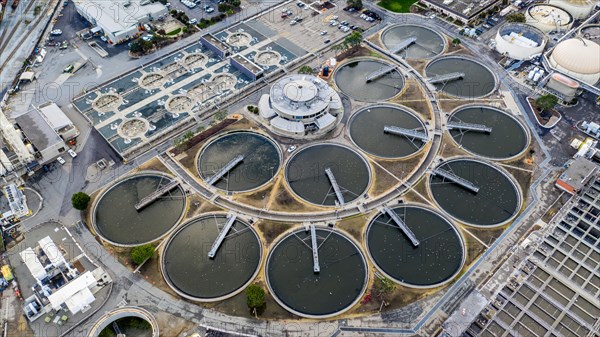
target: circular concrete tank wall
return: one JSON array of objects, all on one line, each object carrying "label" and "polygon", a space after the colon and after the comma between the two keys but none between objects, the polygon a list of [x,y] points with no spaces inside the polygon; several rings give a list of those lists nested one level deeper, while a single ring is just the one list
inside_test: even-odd
[{"label": "circular concrete tank wall", "polygon": [[92,211],[93,217],[92,221],[97,234],[103,239],[116,245],[129,246],[139,245],[154,241],[162,237],[180,221],[184,213],[186,204],[184,192],[180,185],[163,194],[154,201],[141,209],[136,209],[136,205],[145,198],[170,183],[174,179],[158,172],[150,172],[137,174],[117,182],[100,195]]},{"label": "circular concrete tank wall", "polygon": [[[445,47],[445,40],[443,36],[432,30],[423,26],[415,25],[395,25],[386,29],[381,36],[381,40],[387,49],[407,59],[423,59],[435,57],[444,51]],[[412,39],[417,39],[401,50],[398,50],[403,44]]]},{"label": "circular concrete tank wall", "polygon": [[404,285],[423,288],[436,287],[449,281],[461,270],[465,256],[463,239],[451,223],[440,215],[429,209],[415,205],[402,205],[391,209],[406,225],[418,241],[418,245],[414,244],[387,213],[377,215],[370,223],[366,232],[366,242],[369,254],[376,266],[392,279]]},{"label": "circular concrete tank wall", "polygon": [[527,148],[529,144],[529,135],[524,126],[516,118],[501,110],[488,106],[469,106],[459,108],[449,116],[448,121],[458,123],[476,124],[491,128],[491,132],[484,132],[452,128],[449,132],[455,142],[468,151],[474,154],[493,159],[508,159],[513,158],[523,153]]},{"label": "circular concrete tank wall", "polygon": [[381,70],[390,68],[392,64],[378,60],[372,59],[358,59],[356,60],[351,60],[338,68],[334,75],[334,79],[337,86],[343,93],[357,100],[371,102],[378,102],[387,100],[395,96],[400,93],[404,85],[404,78],[400,71],[396,69],[382,75],[369,80],[369,76]]},{"label": "circular concrete tank wall", "polygon": [[471,190],[438,174],[432,174],[429,180],[431,193],[436,203],[447,213],[458,220],[469,225],[485,227],[500,226],[516,216],[521,206],[521,195],[518,186],[508,174],[485,162],[478,160],[462,158],[449,160],[437,166],[434,170],[442,170],[450,173],[473,184],[479,191]]},{"label": "circular concrete tank wall", "polygon": [[463,57],[453,56],[446,56],[434,60],[429,63],[426,68],[426,77],[433,79],[437,76],[452,75],[457,74],[451,79],[442,81],[434,84],[437,89],[453,96],[468,98],[474,98],[486,96],[493,92],[496,88],[496,79],[491,70],[484,65],[474,60]]},{"label": "circular concrete tank wall", "polygon": [[423,122],[414,114],[408,110],[399,106],[391,105],[375,105],[366,107],[361,109],[352,116],[349,125],[350,135],[354,143],[364,151],[376,156],[386,158],[397,158],[409,156],[419,151],[425,145],[424,141],[390,133],[384,132],[385,126],[400,127],[406,129],[418,131],[427,135],[427,130]]},{"label": "circular concrete tank wall", "polygon": [[317,227],[316,232],[320,269],[318,273],[313,272],[313,259],[310,230],[300,229],[288,234],[278,241],[268,255],[266,267],[266,278],[271,293],[280,305],[295,314],[306,317],[319,318],[335,316],[347,310],[357,302],[365,291],[367,279],[367,264],[358,246],[348,237],[339,231],[329,228]]},{"label": "circular concrete tank wall", "polygon": [[346,203],[356,200],[366,191],[370,181],[370,171],[369,166],[365,159],[355,151],[345,146],[329,143],[312,145],[301,149],[288,160],[286,167],[286,179],[293,192],[300,197],[311,203],[324,206],[334,206],[340,204],[326,170],[330,169],[334,177]]},{"label": "circular concrete tank wall", "polygon": [[206,182],[210,182],[217,173],[241,156],[243,159],[222,175],[222,177],[214,182],[213,186],[226,191],[237,192],[252,190],[269,182],[277,173],[281,164],[281,155],[277,146],[270,138],[253,132],[239,131],[222,135],[210,141],[200,152],[197,163],[200,177]]},{"label": "circular concrete tank wall", "polygon": [[180,228],[170,237],[161,256],[161,264],[164,277],[168,284],[180,295],[196,301],[218,301],[232,296],[241,291],[258,273],[262,254],[260,241],[253,228],[240,219],[236,219],[221,245],[212,259],[208,255],[221,230],[230,219],[225,214],[213,214],[203,216],[189,221]]}]

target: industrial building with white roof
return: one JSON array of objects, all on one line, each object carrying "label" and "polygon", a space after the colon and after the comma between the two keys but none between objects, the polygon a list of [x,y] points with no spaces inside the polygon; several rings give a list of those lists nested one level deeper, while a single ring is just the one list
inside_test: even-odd
[{"label": "industrial building with white roof", "polygon": [[338,93],[323,80],[314,76],[299,74],[294,74],[283,77],[270,88],[270,95],[264,95],[259,104],[261,117],[270,120],[270,124],[274,131],[290,136],[302,136],[309,132],[318,133],[324,133],[335,127],[337,123],[337,115],[343,111],[341,99]]}]

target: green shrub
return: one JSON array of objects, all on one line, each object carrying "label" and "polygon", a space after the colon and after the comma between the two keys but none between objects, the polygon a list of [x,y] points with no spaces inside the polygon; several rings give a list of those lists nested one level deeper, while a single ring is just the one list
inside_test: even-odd
[{"label": "green shrub", "polygon": [[154,255],[155,250],[153,246],[149,244],[139,246],[132,248],[131,253],[130,251],[130,256],[133,262],[138,265],[142,263],[150,258]]}]

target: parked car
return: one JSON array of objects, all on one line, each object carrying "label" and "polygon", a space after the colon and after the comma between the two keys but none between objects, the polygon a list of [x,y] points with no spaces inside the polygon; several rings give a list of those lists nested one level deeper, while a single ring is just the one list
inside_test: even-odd
[{"label": "parked car", "polygon": [[290,153],[294,151],[297,147],[296,145],[293,145],[291,146],[287,149],[288,154],[289,153]]},{"label": "parked car", "polygon": [[58,29],[55,29],[51,31],[50,34],[53,35],[60,35],[62,34],[62,30]]},{"label": "parked car", "polygon": [[290,26],[291,24],[292,26],[298,23],[297,22],[296,20],[291,20],[290,22]]},{"label": "parked car", "polygon": [[107,36],[101,36],[100,38],[103,42],[107,42],[109,40],[105,37]]},{"label": "parked car", "polygon": [[214,12],[214,8],[210,7],[204,11],[207,13],[211,13]]},{"label": "parked car", "polygon": [[322,31],[321,30],[320,35],[326,35],[327,33],[327,31]]},{"label": "parked car", "polygon": [[60,50],[63,50],[68,48],[68,43],[67,41],[63,41],[63,42],[59,47]]},{"label": "parked car", "polygon": [[67,151],[69,155],[73,158],[77,157],[77,154],[74,150],[70,149]]},{"label": "parked car", "polygon": [[188,23],[190,25],[194,25],[198,23],[198,20],[195,18],[191,19]]},{"label": "parked car", "polygon": [[73,71],[74,67],[71,63],[70,65],[69,65],[63,69],[63,72],[66,73],[71,73]]},{"label": "parked car", "polygon": [[67,162],[64,160],[65,159],[59,156],[56,160],[62,165],[63,165]]},{"label": "parked car", "polygon": [[326,44],[330,43],[331,42],[330,39],[327,39],[323,42]]}]

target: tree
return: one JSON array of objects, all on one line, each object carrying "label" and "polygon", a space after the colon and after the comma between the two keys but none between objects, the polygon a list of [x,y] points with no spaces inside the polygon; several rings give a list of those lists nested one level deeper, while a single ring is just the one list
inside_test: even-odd
[{"label": "tree", "polygon": [[138,265],[143,263],[145,261],[152,257],[154,254],[155,249],[154,248],[151,244],[144,244],[146,245],[139,246],[132,248],[131,253],[130,251],[130,256],[133,262]]},{"label": "tree", "polygon": [[313,68],[307,65],[305,65],[300,68],[298,72],[301,74],[309,74],[309,75],[313,74],[314,71]]},{"label": "tree", "polygon": [[144,40],[144,39],[139,38],[130,43],[130,52],[133,53],[145,53],[152,49],[153,47],[153,42]]},{"label": "tree", "polygon": [[336,54],[344,49],[342,45],[340,44],[336,44],[338,45],[333,45],[331,48],[331,50],[335,52]]},{"label": "tree", "polygon": [[452,44],[455,46],[457,46],[461,44],[461,40],[459,38],[455,38],[454,40],[453,38]]},{"label": "tree", "polygon": [[393,292],[396,288],[396,287],[395,283],[387,278],[384,277],[380,278],[379,277],[375,279],[375,281],[374,286],[376,294],[378,298],[383,299],[384,296],[389,294]]},{"label": "tree", "polygon": [[357,10],[362,9],[363,7],[362,0],[348,0],[347,3],[348,7],[351,7],[356,9]]},{"label": "tree", "polygon": [[73,194],[71,199],[72,201],[72,205],[75,209],[83,211],[83,210],[87,209],[90,199],[91,199],[89,195],[83,192],[78,192],[74,194]]},{"label": "tree", "polygon": [[247,287],[246,292],[247,305],[252,310],[260,308],[264,306],[266,302],[265,299],[265,294],[264,290],[260,285],[256,284],[252,284]]},{"label": "tree", "polygon": [[546,94],[536,99],[535,103],[538,108],[542,111],[546,111],[552,109],[558,102],[558,98],[555,96],[551,94]]},{"label": "tree", "polygon": [[519,12],[514,12],[516,13],[511,13],[506,16],[506,20],[509,22],[518,22],[523,23],[527,20],[526,19],[524,14]]},{"label": "tree", "polygon": [[357,31],[354,31],[353,33],[344,39],[344,43],[348,46],[353,47],[359,46],[362,41],[363,38],[361,33]]}]

